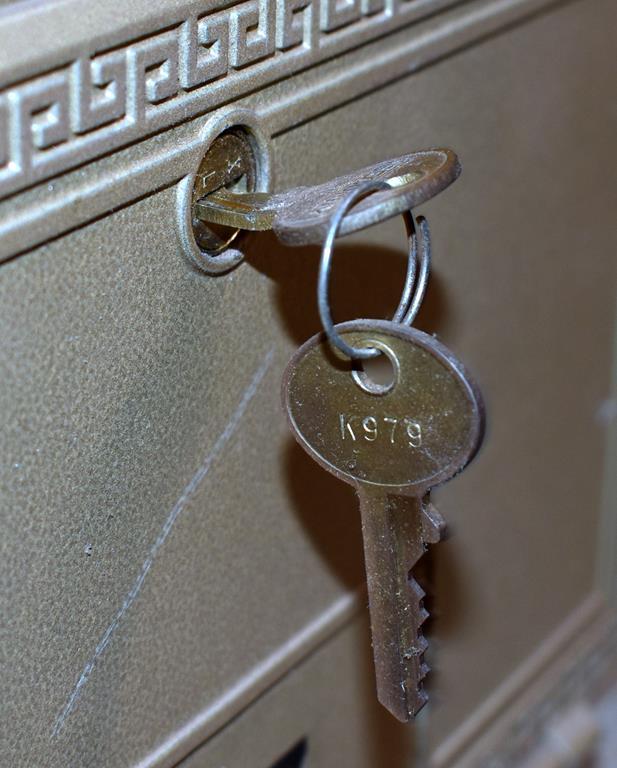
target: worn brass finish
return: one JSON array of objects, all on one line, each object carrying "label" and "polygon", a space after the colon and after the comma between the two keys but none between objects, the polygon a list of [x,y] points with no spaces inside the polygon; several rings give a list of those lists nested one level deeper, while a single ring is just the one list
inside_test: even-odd
[{"label": "worn brass finish", "polygon": [[[436,339],[412,328],[386,321],[361,320],[335,326],[347,342],[360,347],[383,347],[395,360],[397,381],[389,391],[377,396],[356,384],[349,359],[331,347],[323,335],[315,336],[300,348],[288,366],[283,385],[284,400],[294,432],[305,449],[324,467],[346,482],[396,489],[406,488],[406,492],[421,496],[432,487],[448,479],[472,458],[479,445],[483,430],[483,407],[480,393],[459,361]],[[422,426],[421,446],[410,451],[403,434],[399,440],[398,430],[406,430],[405,424],[395,425],[382,421],[387,418],[407,419]],[[363,428],[362,421],[368,416],[384,425],[374,436]],[[357,432],[368,437],[359,440]]]},{"label": "worn brass finish", "polygon": [[335,329],[353,346],[378,348],[389,357],[394,372],[391,385],[370,387],[346,357],[330,345],[324,333],[312,338],[292,357],[283,379],[283,400],[294,435],[309,454],[334,475],[356,486],[360,500],[378,699],[397,718],[405,723],[418,713],[428,699],[421,683],[429,670],[423,659],[427,644],[420,628],[428,615],[423,604],[424,591],[410,574],[429,544],[440,541],[446,524],[428,499],[429,489],[460,472],[476,453],[484,433],[484,407],[480,392],[459,361],[435,338],[396,322],[359,320],[340,325]]},{"label": "worn brass finish", "polygon": [[[268,768],[298,740],[307,738],[309,768],[511,768],[521,765],[536,733],[572,703],[616,679],[617,635],[601,634],[602,591],[617,594],[617,426],[614,398],[617,202],[610,167],[617,143],[617,115],[609,84],[617,82],[617,3],[613,0],[426,0],[354,3],[282,0],[195,3],[191,0],[52,0],[34,3],[9,1],[0,14],[2,93],[0,100],[0,271],[1,364],[0,570],[2,604],[0,764],[16,768]],[[231,126],[245,126],[256,153],[259,191],[312,185],[417,147],[455,146],[466,175],[418,211],[430,217],[435,255],[434,275],[416,325],[444,341],[477,373],[490,408],[490,428],[478,461],[432,495],[454,534],[428,557],[432,599],[430,703],[416,724],[401,725],[376,703],[364,589],[360,517],[353,489],[312,460],[287,431],[278,393],[282,369],[296,348],[320,328],[314,299],[318,249],[287,250],[270,234],[246,238],[248,261],[231,272],[227,253],[207,262],[194,243],[190,212],[195,174],[216,137]],[[389,316],[399,296],[405,257],[401,222],[396,218],[336,245],[331,302],[336,318]],[[273,17],[299,44],[272,53],[264,37],[278,44]],[[332,30],[319,29],[325,7],[349,22]],[[193,87],[192,74],[211,77],[220,64],[225,74]],[[259,29],[242,34],[260,12]]]},{"label": "worn brass finish", "polygon": [[359,491],[372,638],[377,694],[379,700],[400,722],[409,722],[424,706],[429,699],[422,682],[430,670],[424,659],[428,644],[421,627],[429,615],[424,606],[424,590],[411,574],[415,566],[430,545],[439,542],[444,536],[446,525],[440,513],[426,498],[380,492],[362,487]]},{"label": "worn brass finish", "polygon": [[[345,216],[340,229],[341,236],[361,230],[411,209],[433,197],[454,181],[460,173],[460,167],[456,154],[450,149],[434,149],[414,153],[382,162],[338,177],[319,185],[298,187],[274,194],[261,193],[239,194],[233,190],[220,188],[212,194],[205,193],[194,205],[195,217],[210,224],[215,223],[247,230],[273,230],[282,242],[289,245],[319,244],[323,242],[333,213],[343,197],[356,187],[369,180],[381,180],[390,182],[391,189],[378,192],[366,197]],[[212,160],[223,162],[227,168],[228,156],[217,157]],[[218,179],[219,173],[214,168],[213,177]]]},{"label": "worn brass finish", "polygon": [[195,185],[193,191],[193,200],[195,201],[220,189],[231,186],[241,179],[246,179],[242,190],[236,190],[247,192],[254,188],[255,176],[255,162],[249,138],[244,131],[237,129],[231,129],[224,132],[214,140],[204,156],[196,175]]},{"label": "worn brass finish", "polygon": [[[193,204],[201,198],[222,189],[227,190],[233,189],[236,194],[249,194],[255,189],[256,177],[256,164],[250,140],[246,132],[238,128],[225,131],[212,142],[205,155],[196,174],[192,195]],[[193,216],[193,231],[196,241],[201,249],[213,255],[223,252],[237,239],[242,229],[226,222],[205,222]]]}]

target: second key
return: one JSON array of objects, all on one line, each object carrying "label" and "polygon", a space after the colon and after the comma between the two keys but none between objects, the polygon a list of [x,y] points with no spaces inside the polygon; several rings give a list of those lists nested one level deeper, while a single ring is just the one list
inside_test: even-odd
[{"label": "second key", "polygon": [[283,399],[292,431],[305,450],[325,468],[356,487],[360,500],[378,699],[398,720],[409,721],[422,707],[427,699],[422,683],[427,671],[423,656],[426,646],[421,627],[427,615],[423,605],[423,592],[410,572],[429,545],[440,540],[445,524],[429,500],[429,490],[460,472],[477,452],[484,432],[484,405],[478,388],[456,357],[434,338],[397,322],[360,320],[336,326],[336,331],[351,346],[375,348],[388,358],[393,373],[389,384],[378,385],[329,343],[325,333],[308,340],[291,359],[283,379]]}]

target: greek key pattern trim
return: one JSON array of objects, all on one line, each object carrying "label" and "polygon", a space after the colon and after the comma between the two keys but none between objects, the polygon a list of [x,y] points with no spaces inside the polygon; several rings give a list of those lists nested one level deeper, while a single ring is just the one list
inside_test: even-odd
[{"label": "greek key pattern trim", "polygon": [[182,23],[111,50],[76,59],[67,66],[14,85],[0,92],[0,198],[82,163],[221,105],[259,87],[403,26],[418,16],[456,2],[437,0],[432,4],[420,0],[245,0],[223,10],[187,16]]}]

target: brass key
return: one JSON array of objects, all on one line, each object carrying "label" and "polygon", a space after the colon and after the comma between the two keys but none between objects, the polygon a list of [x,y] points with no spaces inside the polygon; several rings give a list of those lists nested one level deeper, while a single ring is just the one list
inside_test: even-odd
[{"label": "brass key", "polygon": [[213,158],[213,169],[200,188],[201,197],[193,204],[193,216],[203,223],[223,225],[241,230],[254,231],[272,230],[280,241],[288,245],[302,245],[323,243],[334,211],[349,192],[368,180],[386,180],[390,189],[376,191],[358,203],[345,217],[338,230],[339,235],[345,235],[365,228],[412,209],[436,195],[454,181],[460,173],[460,167],[456,154],[450,149],[428,149],[381,162],[335,178],[319,185],[298,187],[275,193],[251,192],[238,193],[225,188],[247,173],[246,161],[242,162],[237,143],[230,142],[231,148]]},{"label": "brass key", "polygon": [[480,446],[484,429],[484,410],[481,393],[460,362],[437,339],[401,324],[388,321],[359,320],[335,326],[344,341],[357,348],[374,348],[386,355],[392,366],[393,378],[389,386],[378,385],[319,334],[305,343],[288,364],[283,380],[283,402],[295,437],[307,452],[325,468],[357,488],[360,501],[378,700],[400,721],[409,721],[428,700],[422,682],[428,670],[422,657],[427,646],[421,628],[427,616],[421,589],[410,572],[429,545],[441,539],[445,525],[440,515],[429,500],[429,489],[450,479],[466,466]]}]

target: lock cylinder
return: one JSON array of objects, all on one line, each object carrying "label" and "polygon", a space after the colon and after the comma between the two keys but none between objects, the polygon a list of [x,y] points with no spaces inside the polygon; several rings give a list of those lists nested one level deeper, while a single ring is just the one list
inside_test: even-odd
[{"label": "lock cylinder", "polygon": [[209,120],[201,131],[201,143],[195,147],[194,169],[178,183],[176,202],[177,229],[182,249],[193,265],[201,271],[212,275],[225,273],[240,264],[244,257],[242,241],[245,237],[244,229],[227,220],[217,221],[198,215],[198,207],[214,196],[226,194],[238,200],[249,194],[268,192],[271,185],[272,147],[269,133],[264,130],[254,113],[244,109],[234,109]]},{"label": "lock cylinder", "polygon": [[243,194],[255,191],[257,179],[257,162],[252,141],[247,131],[241,127],[237,126],[226,130],[216,137],[206,152],[195,175],[191,201],[192,205],[192,224],[194,237],[199,248],[214,257],[224,252],[242,236],[244,230],[220,223],[206,222],[197,215],[196,206],[211,194],[225,190],[234,194]]}]

